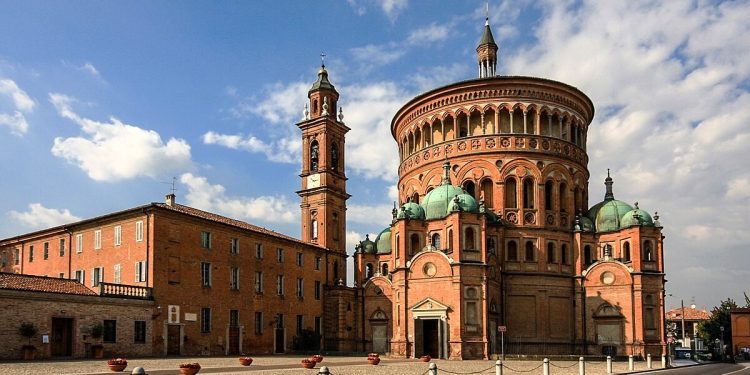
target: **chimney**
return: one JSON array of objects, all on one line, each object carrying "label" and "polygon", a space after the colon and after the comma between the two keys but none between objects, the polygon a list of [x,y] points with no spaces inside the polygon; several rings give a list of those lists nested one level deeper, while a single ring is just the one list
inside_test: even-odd
[{"label": "chimney", "polygon": [[166,195],[166,205],[171,206],[169,207],[174,207],[175,203],[175,199],[176,197],[174,193],[171,193]]}]

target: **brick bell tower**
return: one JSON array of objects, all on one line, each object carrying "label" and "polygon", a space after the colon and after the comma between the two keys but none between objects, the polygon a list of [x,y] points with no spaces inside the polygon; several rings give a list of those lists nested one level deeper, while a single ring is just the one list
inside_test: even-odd
[{"label": "brick bell tower", "polygon": [[346,200],[351,196],[346,192],[345,159],[345,134],[350,130],[343,122],[343,115],[341,109],[337,109],[338,93],[328,79],[328,72],[322,64],[316,81],[308,92],[309,101],[305,106],[303,118],[297,125],[301,129],[303,151],[302,155],[301,190],[297,192],[301,199],[301,237],[303,241],[319,245],[331,251],[327,256],[328,273],[327,282],[334,285],[341,279],[346,284]]}]

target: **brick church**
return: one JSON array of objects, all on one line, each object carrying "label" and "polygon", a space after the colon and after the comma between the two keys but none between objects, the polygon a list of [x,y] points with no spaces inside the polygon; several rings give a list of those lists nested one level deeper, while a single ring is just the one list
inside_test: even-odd
[{"label": "brick church", "polygon": [[593,102],[582,92],[567,84],[540,78],[496,75],[497,50],[488,21],[477,50],[478,78],[451,84],[423,93],[405,104],[395,115],[390,128],[399,149],[399,204],[392,209],[393,222],[373,240],[366,238],[357,245],[354,260],[355,280],[347,281],[345,147],[346,126],[337,106],[339,96],[323,65],[309,92],[303,120],[298,125],[302,136],[301,209],[301,238],[297,239],[241,221],[181,205],[171,193],[164,203],[152,203],[97,217],[0,240],[4,272],[76,280],[110,302],[131,298],[150,301],[141,322],[121,316],[79,315],[82,309],[50,310],[37,318],[63,349],[44,348],[46,356],[65,356],[91,344],[84,322],[107,320],[115,340],[102,342],[108,353],[122,353],[124,343],[116,338],[145,337],[152,355],[209,355],[248,353],[282,353],[319,347],[328,351],[375,351],[398,357],[430,356],[451,359],[487,358],[500,351],[499,327],[505,327],[505,352],[536,354],[661,354],[664,350],[664,276],[661,227],[657,218],[634,205],[615,199],[612,178],[607,173],[605,199],[589,207],[586,135],[594,114]]}]

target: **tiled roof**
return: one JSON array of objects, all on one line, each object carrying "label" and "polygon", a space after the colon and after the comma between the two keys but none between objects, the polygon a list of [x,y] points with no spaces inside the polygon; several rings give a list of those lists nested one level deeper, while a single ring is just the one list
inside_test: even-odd
[{"label": "tiled roof", "polygon": [[221,223],[256,232],[281,239],[291,241],[309,246],[317,246],[283,234],[261,227],[253,225],[243,221],[237,220],[191,207],[179,204],[175,204],[171,206],[164,203],[154,203],[155,206],[196,217]]},{"label": "tiled roof", "polygon": [[[684,310],[685,320],[707,320],[711,318],[711,313],[705,310],[697,309],[698,308],[685,307]],[[682,308],[678,307],[670,310],[666,312],[666,320],[682,320]]]},{"label": "tiled roof", "polygon": [[75,280],[38,276],[25,275],[10,273],[4,273],[0,272],[0,289],[22,290],[40,292],[57,293],[83,295],[98,295],[80,283]]}]

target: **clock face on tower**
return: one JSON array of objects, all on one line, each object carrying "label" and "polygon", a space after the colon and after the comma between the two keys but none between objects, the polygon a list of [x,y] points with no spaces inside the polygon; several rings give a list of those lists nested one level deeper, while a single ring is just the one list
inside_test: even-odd
[{"label": "clock face on tower", "polygon": [[307,189],[316,188],[320,186],[320,175],[316,173],[317,174],[312,174],[307,176]]}]

